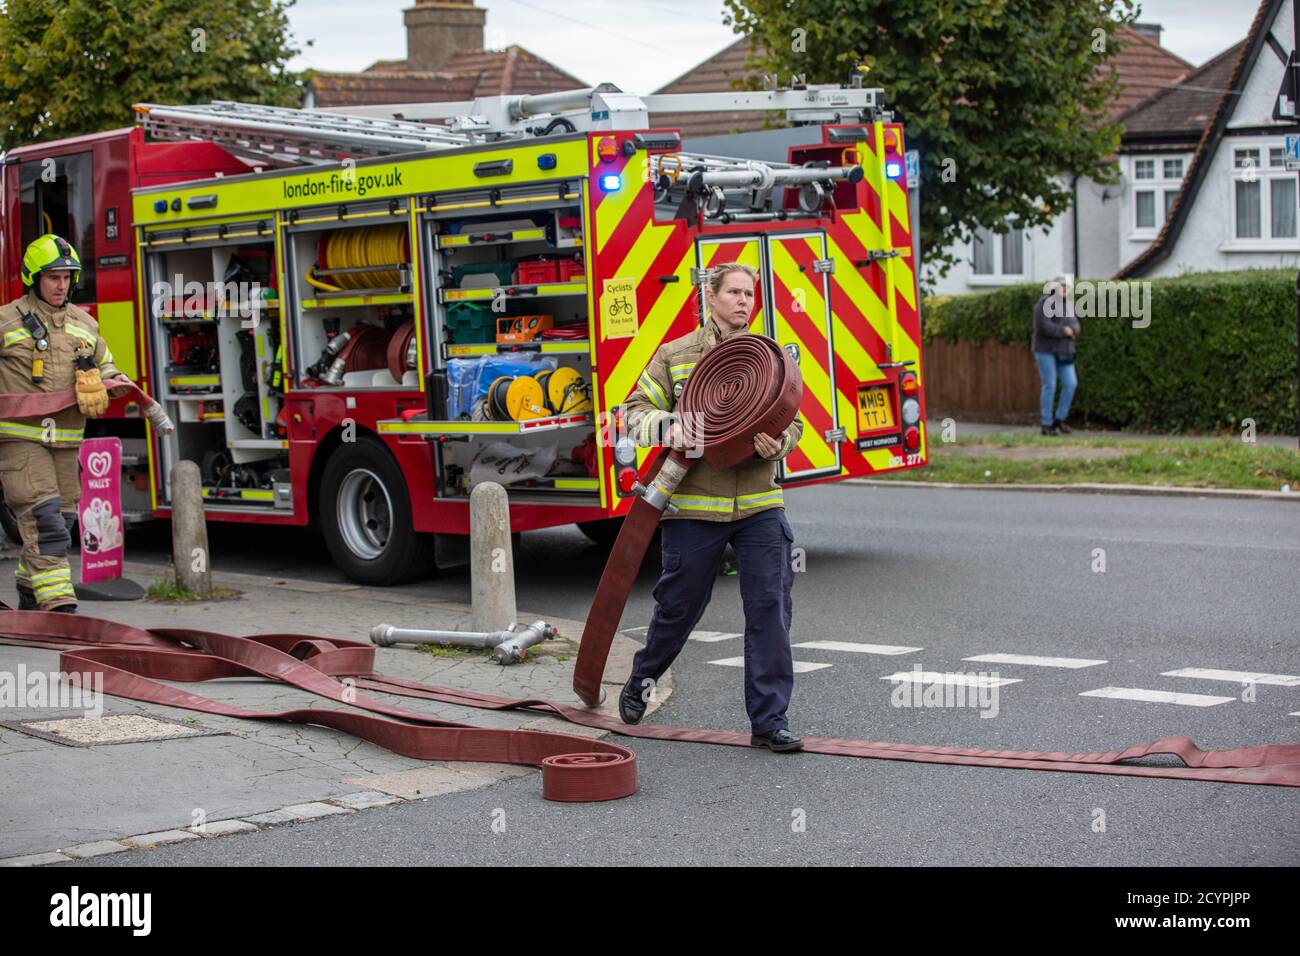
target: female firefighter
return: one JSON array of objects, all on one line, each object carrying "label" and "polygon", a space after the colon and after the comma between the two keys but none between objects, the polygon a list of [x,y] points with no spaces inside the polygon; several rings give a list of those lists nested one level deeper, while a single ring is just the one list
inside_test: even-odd
[{"label": "female firefighter", "polygon": [[[782,753],[801,749],[802,741],[788,730],[786,712],[794,684],[790,642],[793,533],[785,516],[782,491],[775,481],[776,463],[795,447],[803,431],[798,417],[780,436],[755,435],[753,458],[724,471],[697,460],[670,500],[679,510],[662,518],[662,575],[654,591],[656,602],[643,649],[635,655],[631,676],[620,696],[620,715],[625,723],[636,724],[644,714],[650,690],[676,657],[707,606],[723,553],[729,542],[737,559],[745,618],[744,649],[745,703],[751,725],[751,744]],[[684,431],[672,412],[692,369],[712,348],[730,337],[747,333],[755,304],[757,273],[747,265],[729,263],[710,268],[705,293],[709,316],[698,330],[660,346],[625,406],[628,425],[638,444],[684,448]]]}]

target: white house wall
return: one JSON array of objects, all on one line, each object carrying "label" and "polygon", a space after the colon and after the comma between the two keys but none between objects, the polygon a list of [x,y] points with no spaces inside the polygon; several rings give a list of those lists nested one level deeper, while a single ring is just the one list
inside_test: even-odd
[{"label": "white house wall", "polygon": [[1080,179],[1077,186],[1078,195],[1077,212],[1079,219],[1079,259],[1078,278],[1106,278],[1114,274],[1121,264],[1115,238],[1120,228],[1122,201],[1122,188],[1120,184],[1103,185],[1089,179]]}]

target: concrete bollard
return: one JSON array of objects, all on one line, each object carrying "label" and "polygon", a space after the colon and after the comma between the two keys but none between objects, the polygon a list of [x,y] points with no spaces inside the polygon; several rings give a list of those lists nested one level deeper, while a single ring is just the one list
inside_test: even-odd
[{"label": "concrete bollard", "polygon": [[210,556],[205,518],[203,509],[199,468],[193,461],[181,460],[174,465],[171,474],[173,553],[177,584],[195,594],[210,595],[212,591]]},{"label": "concrete bollard", "polygon": [[507,492],[499,483],[485,482],[474,486],[470,496],[470,512],[471,530],[470,553],[472,608],[472,630],[486,632],[503,630],[515,622],[517,613],[515,592],[509,509]]}]

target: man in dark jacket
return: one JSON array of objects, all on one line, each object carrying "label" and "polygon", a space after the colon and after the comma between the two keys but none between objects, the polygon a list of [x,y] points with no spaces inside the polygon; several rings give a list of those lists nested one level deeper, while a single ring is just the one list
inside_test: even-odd
[{"label": "man in dark jacket", "polygon": [[[1043,435],[1067,434],[1072,430],[1065,424],[1077,385],[1075,362],[1076,343],[1080,327],[1074,312],[1069,276],[1057,276],[1044,287],[1044,293],[1034,304],[1034,329],[1032,346],[1042,385],[1040,397],[1041,431]],[[1053,412],[1054,399],[1058,380],[1061,386],[1060,397]]]}]

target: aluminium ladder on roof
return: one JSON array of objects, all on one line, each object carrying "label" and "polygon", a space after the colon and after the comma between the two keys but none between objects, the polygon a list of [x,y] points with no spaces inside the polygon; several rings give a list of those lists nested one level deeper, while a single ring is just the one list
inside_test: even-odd
[{"label": "aluminium ladder on roof", "polygon": [[419,151],[463,147],[477,142],[473,136],[425,123],[221,101],[199,106],[140,104],[135,107],[140,123],[148,134],[157,139],[210,141],[244,158],[291,164],[319,164],[336,162],[343,158],[367,158]]},{"label": "aluminium ladder on roof", "polygon": [[[517,140],[525,135],[516,130],[504,131],[485,126],[475,131],[454,130],[438,124],[367,115],[218,101],[200,106],[135,105],[145,132],[157,139],[210,141],[255,163],[265,161],[288,165],[313,165],[339,162],[345,158],[368,158],[431,150],[453,149],[485,142],[489,135],[503,135]],[[833,167],[814,170],[793,165],[695,153],[658,154],[658,172],[671,172],[674,183],[682,174],[690,174],[697,185],[769,189],[774,185],[796,185],[851,177],[854,167]],[[600,88],[518,99],[523,103],[539,106],[571,107]],[[691,98],[712,100],[711,94],[699,94]],[[448,104],[455,109],[467,104]]]}]

